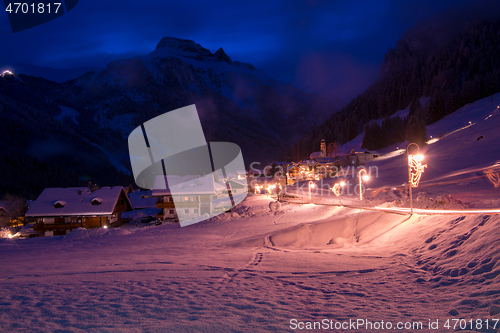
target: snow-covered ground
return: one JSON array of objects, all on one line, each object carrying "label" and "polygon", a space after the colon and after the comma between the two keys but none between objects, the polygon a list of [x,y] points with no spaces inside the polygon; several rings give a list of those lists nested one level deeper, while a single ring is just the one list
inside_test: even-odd
[{"label": "snow-covered ground", "polygon": [[66,107],[62,106],[59,106],[61,110],[61,113],[57,116],[55,118],[61,121],[62,121],[66,118],[70,118],[75,124],[79,125],[79,123],[76,118],[80,115],[79,114],[76,110]]},{"label": "snow-covered ground", "polygon": [[[412,332],[416,331],[437,332],[463,331],[498,332],[500,315],[489,316],[490,307],[500,305],[500,214],[470,213],[420,215],[359,209],[359,198],[355,195],[332,196],[326,185],[324,191],[312,192],[312,204],[283,204],[280,210],[271,212],[268,204],[273,200],[263,195],[251,195],[232,211],[184,228],[172,223],[137,225],[133,222],[119,229],[77,230],[65,236],[24,239],[0,239],[0,332],[247,332],[346,331]],[[431,208],[499,208],[500,187],[494,183],[500,132],[490,129],[500,124],[500,120],[489,98],[467,106],[464,112],[451,115],[442,124],[455,121],[463,129],[446,136],[457,127],[445,131],[441,140],[422,148],[428,167],[422,176],[421,185],[414,192],[416,206]],[[406,156],[395,153],[370,164],[378,167],[379,174],[366,182],[365,207],[407,205],[404,182],[407,176]],[[350,191],[357,182],[357,174],[346,179],[352,182]],[[306,200],[308,193],[304,185],[301,200]],[[341,201],[351,207],[334,206]],[[289,188],[290,193],[298,195],[297,189]]]},{"label": "snow-covered ground", "polygon": [[155,331],[168,332],[275,332],[294,331],[294,318],[300,322],[330,320],[337,322],[362,319],[374,322],[422,322],[427,329],[429,320],[439,320],[441,331],[447,319],[488,319],[490,306],[499,303],[500,250],[497,240],[500,236],[500,219],[498,215],[411,216],[327,206],[285,204],[280,211],[272,213],[268,210],[269,198],[252,195],[232,213],[184,228],[175,223],[140,228],[77,230],[66,236],[1,241],[0,310],[0,331],[75,332]]}]

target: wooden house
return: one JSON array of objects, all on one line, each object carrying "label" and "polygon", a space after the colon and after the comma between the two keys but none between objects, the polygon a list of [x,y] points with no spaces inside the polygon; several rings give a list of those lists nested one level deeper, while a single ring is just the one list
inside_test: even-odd
[{"label": "wooden house", "polygon": [[32,202],[26,216],[36,220],[34,227],[35,231],[45,233],[46,236],[64,235],[79,227],[90,228],[108,227],[108,226],[121,224],[121,213],[132,209],[131,204],[122,186],[114,186],[116,187],[68,188],[48,188],[44,190],[36,200]]}]

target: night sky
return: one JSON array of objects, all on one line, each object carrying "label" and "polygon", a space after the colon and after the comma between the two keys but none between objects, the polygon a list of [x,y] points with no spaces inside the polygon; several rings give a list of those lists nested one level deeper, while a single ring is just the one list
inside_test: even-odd
[{"label": "night sky", "polygon": [[[460,0],[378,1],[205,1],[174,1],[152,0],[145,2],[133,1],[81,0],[76,7],[61,17],[43,25],[13,34],[6,13],[0,15],[0,34],[2,41],[0,56],[0,68],[19,62],[58,68],[97,66],[104,67],[109,61],[148,53],[154,49],[161,38],[167,36],[191,39],[214,52],[220,47],[234,60],[252,63],[271,77],[290,83],[304,90],[337,97],[345,101],[360,93],[377,78],[381,61],[389,48],[394,47],[405,31],[418,22],[448,15],[456,15],[457,11],[468,12],[479,7],[476,2]],[[488,7],[488,3],[482,3],[482,10]]]}]

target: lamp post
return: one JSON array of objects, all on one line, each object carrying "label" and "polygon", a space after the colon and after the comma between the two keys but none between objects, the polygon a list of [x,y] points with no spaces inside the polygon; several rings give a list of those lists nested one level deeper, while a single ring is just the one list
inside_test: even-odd
[{"label": "lamp post", "polygon": [[344,186],[346,184],[343,182],[339,182],[341,183],[336,183],[332,188],[333,193],[337,196],[339,197],[340,204],[342,207],[342,204],[340,194],[340,188]]},{"label": "lamp post", "polygon": [[[367,181],[369,178],[365,169],[360,169],[359,173],[358,171],[359,185],[359,192],[361,204],[361,209],[363,209],[363,204],[362,187],[362,180]],[[365,175],[362,177],[361,175],[364,171]]]},{"label": "lamp post", "polygon": [[[415,143],[411,143],[407,145],[408,167],[408,172],[409,182],[408,180],[409,192],[410,204],[411,216],[413,213],[412,190],[412,187],[417,187],[419,183],[421,175],[424,171],[424,169],[428,165],[422,165],[421,161],[423,160],[424,156],[418,153],[419,151],[419,146]],[[414,144],[417,148],[417,154],[413,155],[409,153],[409,147]]]},{"label": "lamp post", "polygon": [[315,186],[315,184],[311,181],[309,181],[309,187],[308,185],[309,195],[309,201],[311,201],[311,188],[314,188]]}]

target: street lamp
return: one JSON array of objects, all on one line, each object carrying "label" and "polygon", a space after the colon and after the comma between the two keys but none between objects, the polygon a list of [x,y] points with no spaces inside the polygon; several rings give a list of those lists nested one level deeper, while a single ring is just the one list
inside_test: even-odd
[{"label": "street lamp", "polygon": [[342,205],[341,199],[340,196],[340,188],[344,186],[346,184],[343,182],[339,182],[341,183],[336,183],[332,188],[333,193],[337,196],[339,197],[340,205]]},{"label": "street lamp", "polygon": [[[411,214],[413,214],[412,191],[412,187],[417,187],[420,181],[421,175],[424,171],[424,169],[428,165],[422,165],[421,161],[423,160],[424,156],[420,154],[418,154],[419,150],[419,146],[415,143],[410,143],[407,147],[408,165],[409,185],[408,183],[409,189],[409,194],[410,202]],[[417,148],[417,154],[413,155],[409,153],[409,147],[414,144]]]},{"label": "street lamp", "polygon": [[315,186],[315,184],[311,181],[309,181],[309,187],[308,185],[309,193],[309,201],[311,201],[311,188],[314,188]]},{"label": "street lamp", "polygon": [[[363,200],[362,191],[362,180],[366,181],[369,180],[369,175],[368,177],[367,173],[365,169],[360,169],[359,173],[358,171],[359,185],[359,192],[361,204],[361,209],[363,209]],[[364,171],[365,175],[362,177],[361,175]]]}]

